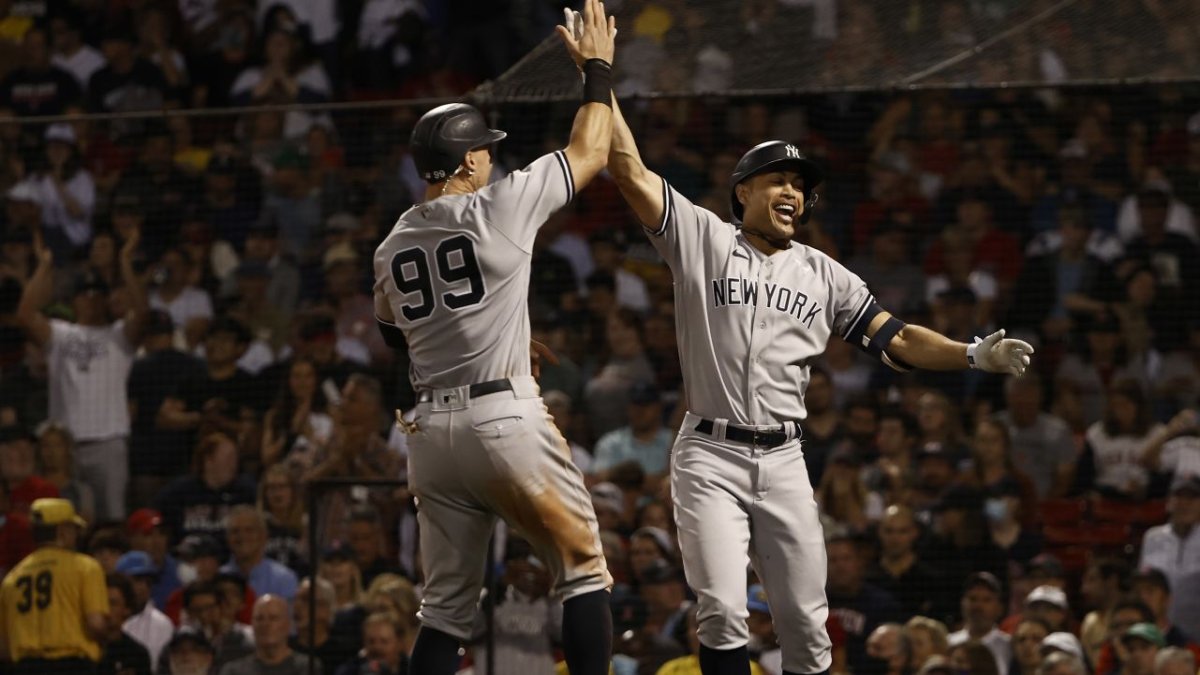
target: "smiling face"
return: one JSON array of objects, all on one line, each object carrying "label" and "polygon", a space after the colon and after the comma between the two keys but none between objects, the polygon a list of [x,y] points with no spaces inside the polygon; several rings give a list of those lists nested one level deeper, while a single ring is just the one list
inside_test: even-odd
[{"label": "smiling face", "polygon": [[793,171],[770,171],[749,178],[736,186],[735,192],[744,209],[743,220],[743,230],[774,241],[786,241],[792,238],[804,209],[805,189],[803,175]]}]

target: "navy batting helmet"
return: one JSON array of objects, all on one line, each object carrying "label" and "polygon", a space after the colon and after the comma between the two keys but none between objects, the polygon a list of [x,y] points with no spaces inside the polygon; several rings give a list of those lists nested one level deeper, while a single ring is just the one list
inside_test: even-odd
[{"label": "navy batting helmet", "polygon": [[493,144],[505,138],[506,132],[489,129],[481,112],[472,106],[460,103],[438,106],[424,114],[414,127],[411,137],[410,147],[417,170],[423,179],[430,183],[436,183],[451,177],[461,164],[467,152]]},{"label": "navy batting helmet", "polygon": [[817,201],[815,187],[822,182],[824,174],[818,165],[801,153],[796,145],[781,141],[767,141],[756,146],[744,154],[737,164],[731,177],[731,211],[737,222],[742,220],[744,210],[736,195],[736,186],[752,176],[769,171],[792,170],[803,176],[805,201],[803,213],[800,218],[801,223],[807,222]]}]

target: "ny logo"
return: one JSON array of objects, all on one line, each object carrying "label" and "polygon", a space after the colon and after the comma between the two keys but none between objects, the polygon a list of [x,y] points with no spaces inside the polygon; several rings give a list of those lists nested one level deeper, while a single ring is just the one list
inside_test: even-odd
[{"label": "ny logo", "polygon": [[785,146],[785,151],[788,157],[794,159],[801,159],[800,151],[793,145],[789,144]]}]

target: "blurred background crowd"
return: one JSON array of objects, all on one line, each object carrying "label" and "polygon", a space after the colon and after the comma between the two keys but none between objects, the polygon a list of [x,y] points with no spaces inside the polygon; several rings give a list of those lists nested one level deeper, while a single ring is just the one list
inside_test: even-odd
[{"label": "blurred background crowd", "polygon": [[[371,254],[396,217],[424,195],[406,146],[412,123],[429,105],[368,101],[458,96],[500,74],[550,32],[562,3],[383,0],[0,2],[0,575],[30,551],[28,508],[36,497],[65,496],[91,524],[83,548],[109,571],[114,613],[126,628],[110,642],[144,646],[153,673],[209,672],[282,650],[319,657],[321,673],[406,672],[422,578],[412,501],[405,488],[406,444],[392,411],[413,408],[405,355],[386,348],[373,321]],[[1079,1],[1020,40],[954,71],[968,84],[1017,79],[1047,86],[909,92],[857,89],[819,95],[660,97],[625,102],[646,163],[690,199],[728,219],[728,178],[740,153],[765,138],[789,138],[826,167],[830,177],[802,241],[829,253],[865,279],[885,308],[964,342],[1000,326],[1038,347],[1032,373],[1011,381],[975,372],[893,374],[836,339],[813,368],[802,445],[828,538],[830,622],[839,673],[1195,674],[1200,633],[1200,288],[1200,86],[1184,83],[1056,87],[1070,77],[1127,77],[1130,62],[1166,79],[1200,74],[1200,21],[1180,21],[1190,4],[1165,0]],[[692,596],[682,576],[666,473],[683,403],[670,278],[610,180],[601,177],[539,231],[530,300],[534,334],[561,359],[541,366],[542,394],[591,490],[613,579],[618,673],[698,673]],[[827,86],[861,84],[942,54],[918,45],[965,46],[1052,3],[823,0],[758,0],[705,6],[667,0],[611,2],[622,23],[617,65],[620,92],[713,91],[771,80],[770,63],[739,58],[736,45],[793,38],[811,70],[777,61],[780,74]],[[547,596],[548,576],[525,542],[501,529],[496,538],[493,587],[486,590],[496,673],[555,673],[561,608]],[[497,178],[564,142],[577,102],[489,105],[494,124],[510,132],[497,157]],[[764,673],[780,673],[768,600],[747,571],[752,650]],[[483,610],[476,641],[464,655],[463,672],[487,673]],[[704,39],[712,25],[742,42]],[[36,115],[108,113],[49,122]],[[313,495],[322,479],[349,480]],[[186,115],[184,109],[256,106]],[[269,593],[291,604],[254,602]]]}]

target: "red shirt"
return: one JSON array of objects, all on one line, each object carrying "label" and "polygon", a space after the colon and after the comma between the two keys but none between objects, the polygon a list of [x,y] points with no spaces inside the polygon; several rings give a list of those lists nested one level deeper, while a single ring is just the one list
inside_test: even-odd
[{"label": "red shirt", "polygon": [[[974,247],[973,258],[973,266],[993,274],[998,281],[1011,282],[1015,281],[1020,271],[1022,256],[1017,239],[1012,235],[992,228],[981,237]],[[943,241],[939,237],[929,250],[924,263],[924,271],[927,276],[939,275],[945,271]]]},{"label": "red shirt", "polygon": [[58,488],[41,477],[31,476],[10,490],[10,502],[12,510],[28,514],[33,501],[40,498],[56,498],[61,497]]},{"label": "red shirt", "polygon": [[21,513],[14,511],[0,517],[0,578],[25,557],[34,550],[31,525],[28,517]]},{"label": "red shirt", "polygon": [[[169,596],[165,607],[161,609],[176,626],[180,625],[183,608],[184,587],[180,587],[174,590]],[[253,605],[256,599],[256,594],[248,585],[245,590],[243,606],[236,619],[239,623],[250,624]]]}]

